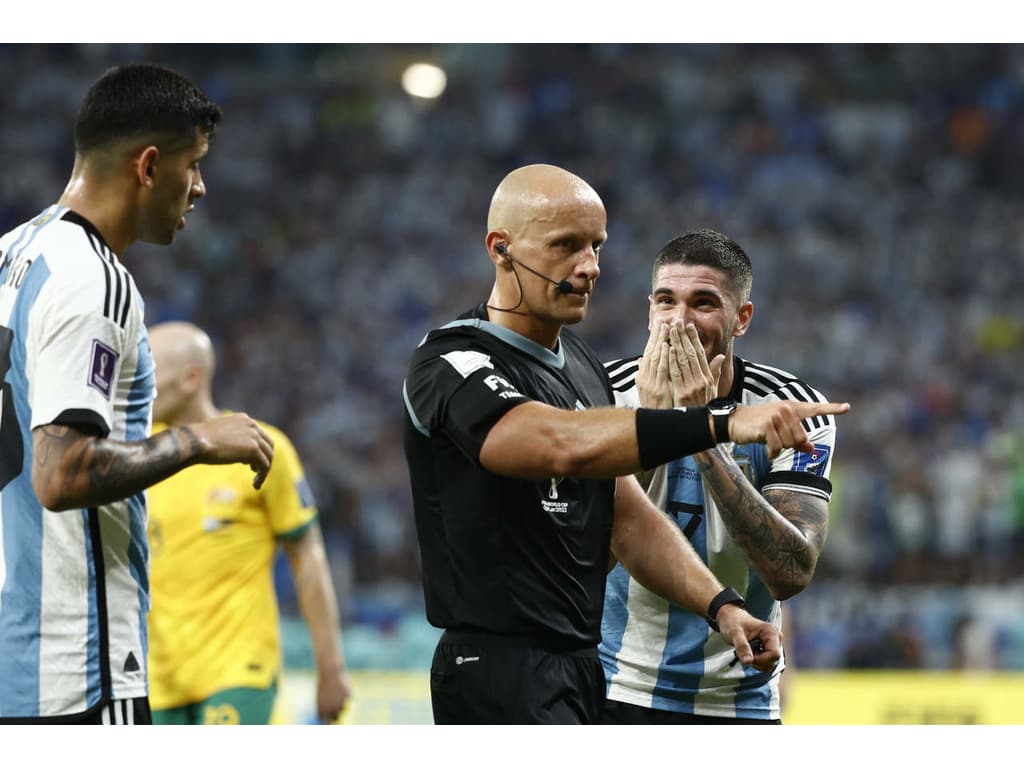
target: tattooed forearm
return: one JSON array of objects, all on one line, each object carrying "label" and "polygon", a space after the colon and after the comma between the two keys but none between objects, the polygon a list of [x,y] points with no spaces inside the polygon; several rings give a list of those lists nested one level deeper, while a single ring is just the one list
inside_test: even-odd
[{"label": "tattooed forearm", "polygon": [[824,500],[807,494],[782,491],[770,492],[771,502],[755,489],[729,454],[719,447],[694,456],[705,485],[714,498],[721,516],[733,539],[746,554],[752,566],[757,570],[776,597],[783,599],[801,591],[811,579],[827,533],[827,504]]},{"label": "tattooed forearm", "polygon": [[196,461],[200,457],[201,444],[190,427],[181,427],[167,430],[144,441],[125,442],[88,436],[70,427],[58,425],[46,425],[33,430],[34,452],[33,485],[39,498],[48,509],[59,510],[96,506],[125,498],[148,487]]}]

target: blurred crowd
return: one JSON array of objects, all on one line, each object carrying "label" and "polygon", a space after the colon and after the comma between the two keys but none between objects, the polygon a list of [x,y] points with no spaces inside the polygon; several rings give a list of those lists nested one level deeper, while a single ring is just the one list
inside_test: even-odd
[{"label": "blurred crowd", "polygon": [[[483,247],[490,194],[508,170],[530,162],[554,162],[588,179],[607,204],[609,237],[591,313],[578,330],[607,360],[643,351],[652,258],[666,240],[689,229],[712,226],[739,241],[754,262],[753,329],[736,345],[739,355],[793,371],[831,398],[854,403],[838,428],[830,535],[814,583],[792,602],[796,661],[817,666],[1024,667],[1022,611],[998,606],[1024,583],[1024,314],[1016,303],[1024,287],[1024,45],[234,45],[0,45],[0,220],[2,232],[56,200],[71,169],[74,113],[90,82],[112,63],[150,60],[182,70],[224,107],[225,119],[203,171],[209,193],[171,249],[136,245],[126,259],[146,299],[147,322],[188,318],[209,331],[218,351],[216,401],[278,425],[295,441],[315,490],[345,622],[388,629],[422,614],[417,550],[402,442],[402,382],[411,352],[427,331],[485,298],[494,274]],[[409,97],[400,87],[401,70],[416,60],[444,67],[449,87],[437,101]]]}]

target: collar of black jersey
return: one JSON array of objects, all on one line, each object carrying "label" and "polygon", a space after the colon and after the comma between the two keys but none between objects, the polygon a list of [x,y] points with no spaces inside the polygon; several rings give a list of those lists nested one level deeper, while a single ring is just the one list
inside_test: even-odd
[{"label": "collar of black jersey", "polygon": [[467,321],[477,321],[487,324],[479,328],[509,345],[514,347],[536,359],[547,366],[560,370],[564,367],[565,363],[564,347],[560,336],[555,350],[553,351],[536,342],[489,319],[486,302],[482,303],[458,316],[457,320],[445,327],[449,327],[459,324],[467,324]]}]

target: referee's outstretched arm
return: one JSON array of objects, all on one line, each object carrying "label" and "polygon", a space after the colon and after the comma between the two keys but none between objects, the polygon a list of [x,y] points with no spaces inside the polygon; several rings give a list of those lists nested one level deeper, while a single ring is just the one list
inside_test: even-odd
[{"label": "referee's outstretched arm", "polygon": [[710,448],[718,442],[766,443],[770,459],[787,447],[811,453],[814,449],[801,422],[811,416],[846,413],[850,407],[848,403],[828,403],[783,401],[752,405],[739,405],[729,418],[728,435],[715,435],[710,415],[705,407],[682,409],[625,409],[610,407],[580,411],[561,409],[535,401],[529,401],[512,408],[490,429],[480,452],[480,462],[489,470],[499,474],[525,479],[541,479],[554,476],[589,478],[620,477]]},{"label": "referee's outstretched arm", "polygon": [[[726,435],[716,435],[711,416],[705,407],[666,410],[603,408],[570,412],[531,400],[511,409],[490,429],[479,454],[482,465],[495,473],[530,479],[563,476],[590,478],[617,477],[611,553],[637,581],[654,592],[696,614],[709,616],[734,649],[740,661],[763,671],[771,670],[781,657],[781,634],[773,625],[750,616],[740,600],[712,608],[727,592],[678,529],[647,497],[632,473],[714,446],[718,442],[765,442],[772,457],[785,448],[813,451],[801,422],[809,416],[846,413],[850,405],[785,401],[738,407],[729,418]],[[758,650],[756,655],[751,646],[756,639]]]}]

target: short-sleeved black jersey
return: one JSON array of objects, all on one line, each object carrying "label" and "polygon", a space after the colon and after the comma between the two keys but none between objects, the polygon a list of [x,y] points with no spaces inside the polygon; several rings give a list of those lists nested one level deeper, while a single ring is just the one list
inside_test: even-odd
[{"label": "short-sleeved black jersey", "polygon": [[405,451],[409,468],[422,563],[427,618],[433,625],[448,629],[476,630],[563,645],[598,643],[613,518],[614,480],[584,480],[568,477],[529,481],[496,475],[480,465],[479,452],[491,427],[510,409],[531,399],[568,410],[612,405],[612,393],[604,367],[584,342],[564,328],[555,352],[488,320],[483,304],[451,323],[429,333],[414,353],[405,384]]}]

